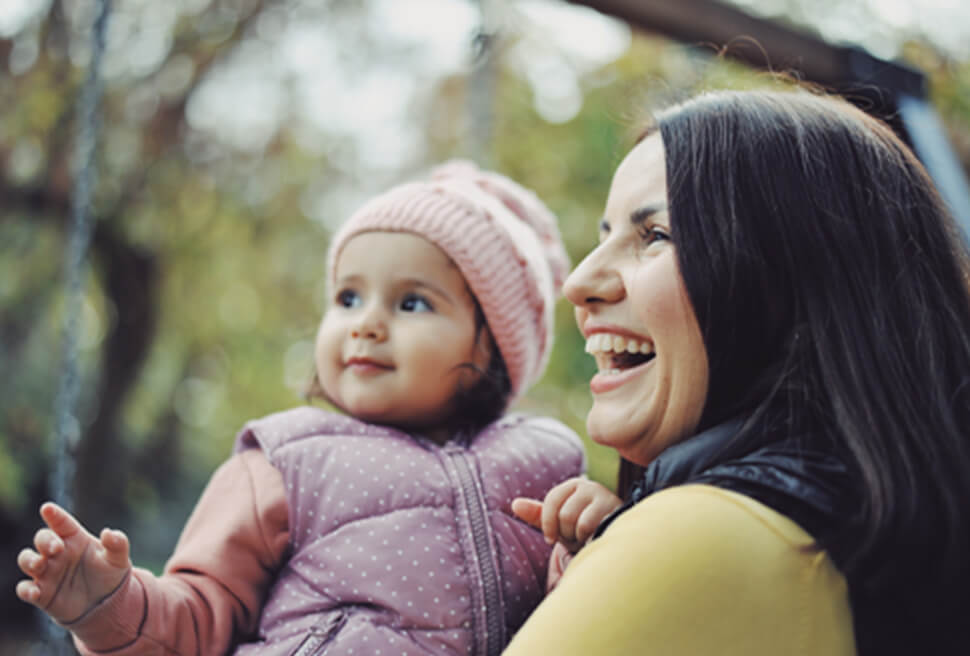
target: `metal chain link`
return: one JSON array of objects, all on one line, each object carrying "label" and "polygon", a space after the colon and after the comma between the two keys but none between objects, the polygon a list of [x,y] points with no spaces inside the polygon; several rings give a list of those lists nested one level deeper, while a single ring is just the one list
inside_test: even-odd
[{"label": "metal chain link", "polygon": [[497,73],[496,42],[499,37],[495,22],[490,0],[478,0],[480,15],[479,25],[471,40],[472,68],[468,77],[467,105],[468,119],[467,133],[471,158],[481,166],[487,168],[492,165],[492,133],[494,98]]},{"label": "metal chain link", "polygon": [[[91,200],[96,182],[96,149],[100,124],[100,101],[102,93],[101,68],[106,39],[106,29],[110,13],[110,0],[95,0],[96,14],[91,33],[91,57],[86,77],[77,100],[76,117],[77,128],[73,164],[74,180],[72,194],[70,231],[65,263],[65,301],[62,329],[62,362],[59,386],[54,405],[55,425],[53,453],[54,466],[48,485],[54,501],[68,509],[73,506],[73,479],[75,471],[74,453],[81,431],[76,412],[79,384],[78,338],[83,307],[83,282],[87,252],[92,232]],[[71,654],[75,652],[66,638],[66,631],[49,619],[45,624],[45,654]]]}]

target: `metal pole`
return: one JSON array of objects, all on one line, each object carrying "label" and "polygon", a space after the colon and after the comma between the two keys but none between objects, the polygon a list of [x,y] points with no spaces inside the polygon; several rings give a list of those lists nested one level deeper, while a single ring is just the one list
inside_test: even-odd
[{"label": "metal pole", "polygon": [[915,152],[936,184],[940,193],[963,232],[966,239],[970,242],[970,188],[959,161],[948,143],[942,123],[934,109],[926,99],[914,97],[907,94],[898,94],[897,101],[899,115]]}]

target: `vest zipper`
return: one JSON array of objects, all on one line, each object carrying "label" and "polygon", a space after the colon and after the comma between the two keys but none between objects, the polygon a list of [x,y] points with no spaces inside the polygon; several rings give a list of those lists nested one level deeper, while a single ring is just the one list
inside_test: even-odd
[{"label": "vest zipper", "polygon": [[342,627],[346,620],[346,614],[343,612],[339,612],[329,617],[324,623],[310,628],[309,633],[290,656],[320,656],[326,647],[337,633]]},{"label": "vest zipper", "polygon": [[[476,637],[485,634],[485,656],[498,656],[502,650],[505,642],[505,624],[502,612],[502,602],[497,561],[493,548],[485,501],[468,453],[461,447],[446,446],[444,450],[453,466],[461,501],[467,513],[479,576],[482,586],[481,605],[477,599],[471,599]],[[481,644],[481,639],[475,639],[476,645]]]}]

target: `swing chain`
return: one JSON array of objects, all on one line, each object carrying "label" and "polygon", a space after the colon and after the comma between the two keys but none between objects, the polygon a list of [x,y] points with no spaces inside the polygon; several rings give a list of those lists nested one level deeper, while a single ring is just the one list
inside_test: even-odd
[{"label": "swing chain", "polygon": [[[110,0],[96,0],[97,11],[91,32],[91,57],[85,81],[81,88],[76,110],[77,127],[73,165],[74,178],[71,207],[71,222],[65,265],[65,301],[62,330],[62,367],[55,403],[54,465],[49,487],[53,500],[69,509],[73,504],[74,454],[81,432],[76,410],[79,386],[78,336],[83,305],[83,281],[86,256],[92,232],[91,208],[93,191],[96,185],[96,151],[100,121],[99,106],[102,93],[101,69],[106,40],[106,31],[110,10]],[[45,624],[44,653],[65,654],[75,653],[66,639],[66,631],[49,619]]]},{"label": "swing chain", "polygon": [[499,34],[494,24],[493,10],[490,0],[477,0],[480,16],[479,24],[471,39],[472,68],[468,77],[467,110],[469,124],[467,129],[472,157],[479,165],[487,167],[491,165],[492,144],[493,100],[497,73],[495,52]]},{"label": "swing chain", "polygon": [[106,25],[109,13],[109,0],[99,0],[99,10],[93,27],[91,63],[77,103],[77,129],[73,166],[75,174],[71,207],[71,228],[65,265],[66,298],[62,331],[62,374],[55,404],[56,466],[51,487],[53,499],[70,508],[73,500],[71,481],[73,474],[73,453],[80,435],[80,428],[75,414],[79,389],[78,335],[83,307],[83,281],[85,260],[92,230],[91,199],[97,176],[95,159],[99,126],[99,102],[102,89],[100,71],[105,42]]}]

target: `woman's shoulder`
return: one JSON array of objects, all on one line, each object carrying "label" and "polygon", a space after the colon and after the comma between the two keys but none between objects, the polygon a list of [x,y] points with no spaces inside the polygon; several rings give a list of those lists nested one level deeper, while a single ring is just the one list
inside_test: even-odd
[{"label": "woman's shoulder", "polygon": [[653,568],[659,561],[664,563],[664,576],[679,578],[684,585],[701,572],[702,580],[698,583],[722,585],[726,590],[742,582],[757,586],[755,591],[768,597],[785,595],[798,589],[800,596],[806,587],[816,588],[824,594],[847,596],[845,579],[837,570],[826,552],[795,522],[765,505],[743,494],[707,485],[690,484],[669,488],[650,495],[618,517],[602,535],[604,549],[610,550],[610,543],[639,556],[633,567]]},{"label": "woman's shoulder", "polygon": [[[826,553],[816,547],[812,538],[794,522],[747,496],[710,486],[694,484],[674,487],[652,494],[617,518],[601,537],[589,544],[568,567],[560,585],[563,590],[605,586],[619,606],[633,608],[629,620],[644,623],[646,632],[657,631],[700,649],[733,640],[739,649],[748,644],[776,647],[775,653],[802,654],[854,654],[852,623],[847,584]],[[758,639],[752,642],[741,634],[757,631]]]},{"label": "woman's shoulder", "polygon": [[797,557],[815,548],[815,540],[792,520],[754,499],[740,493],[705,484],[686,484],[665,489],[650,495],[617,518],[607,531],[630,533],[645,531],[654,532],[659,524],[665,527],[664,533],[670,541],[696,541],[700,546],[714,540],[716,544],[728,539],[734,545],[745,545],[739,556],[749,554],[751,549],[760,543],[762,548]]},{"label": "woman's shoulder", "polygon": [[771,509],[737,493],[697,484],[674,487],[651,495],[618,517],[601,536],[589,544],[571,561],[557,588],[546,598],[515,637],[507,653],[515,656],[539,653],[623,655],[632,653],[680,656],[717,653],[723,656],[855,656],[854,636],[846,584],[825,553],[814,548],[812,539],[797,525]]}]

